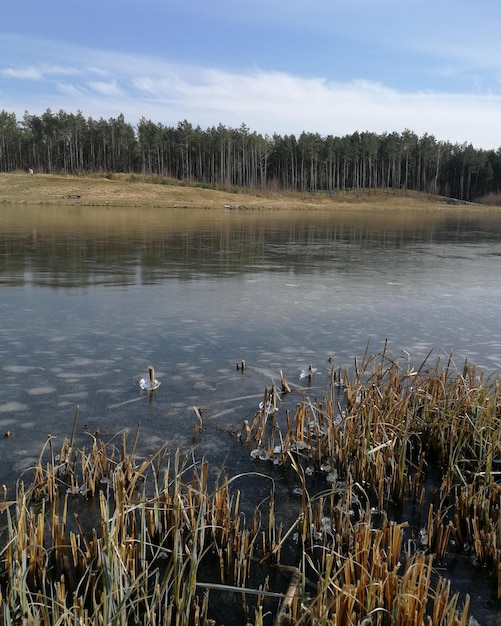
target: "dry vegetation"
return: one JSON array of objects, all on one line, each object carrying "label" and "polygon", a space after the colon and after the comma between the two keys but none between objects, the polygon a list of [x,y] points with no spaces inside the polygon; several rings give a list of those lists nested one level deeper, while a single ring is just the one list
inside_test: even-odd
[{"label": "dry vegetation", "polygon": [[[221,208],[227,207],[258,210],[279,209],[291,209],[380,210],[403,210],[430,211],[451,209],[451,204],[439,197],[410,191],[396,193],[379,190],[342,192],[330,197],[322,193],[312,195],[265,190],[259,191],[212,189],[194,184],[189,184],[162,177],[147,177],[134,175],[88,176],[61,176],[37,174],[33,176],[21,172],[16,174],[0,174],[0,203],[36,205],[75,204],[86,206],[140,207]],[[493,208],[476,206],[476,210],[493,210]]]},{"label": "dry vegetation", "polygon": [[[272,466],[297,489],[297,506],[284,525],[280,509],[280,495],[272,485],[268,499],[251,510],[238,489],[238,476],[212,478],[207,462],[159,452],[147,461],[136,461],[137,436],[128,452],[125,438],[119,450],[93,437],[89,449],[76,449],[71,435],[57,455],[48,440],[28,486],[19,484],[15,500],[2,502],[3,527],[0,575],[1,624],[213,624],[214,607],[226,606],[225,624],[396,626],[459,626],[468,624],[468,597],[461,599],[435,569],[446,559],[465,552],[485,567],[488,579],[501,597],[501,530],[499,517],[501,442],[499,379],[484,380],[483,374],[467,364],[460,372],[450,362],[422,363],[416,371],[409,359],[393,359],[384,349],[379,355],[365,355],[349,372],[332,369],[328,388],[321,402],[299,391],[294,414],[280,412],[282,395],[295,393],[282,374],[282,387],[266,389],[255,418],[232,431],[257,464],[257,472],[270,476]],[[399,517],[409,501],[419,510],[417,527]],[[426,476],[432,467],[441,474],[437,485],[426,486]],[[203,436],[201,418],[194,425],[194,435]]]}]

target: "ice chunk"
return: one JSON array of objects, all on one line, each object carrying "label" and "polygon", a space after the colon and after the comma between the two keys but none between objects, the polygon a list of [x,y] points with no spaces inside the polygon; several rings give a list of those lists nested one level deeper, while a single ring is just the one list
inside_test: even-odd
[{"label": "ice chunk", "polygon": [[146,390],[151,391],[157,389],[160,385],[161,383],[156,379],[153,380],[153,382],[144,378],[139,381],[139,385],[142,390]]},{"label": "ice chunk", "polygon": [[317,370],[317,368],[312,367],[311,363],[310,365],[307,369],[303,369],[300,374],[300,379],[305,379],[303,378],[311,377]]},{"label": "ice chunk", "polygon": [[139,381],[139,385],[142,390],[152,391],[158,388],[161,384],[155,377],[154,369],[151,365],[148,368],[149,375],[148,379],[143,378]]}]

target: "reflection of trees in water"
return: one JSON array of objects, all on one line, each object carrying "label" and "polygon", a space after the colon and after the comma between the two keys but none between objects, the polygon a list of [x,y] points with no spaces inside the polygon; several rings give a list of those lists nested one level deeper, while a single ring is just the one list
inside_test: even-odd
[{"label": "reflection of trees in water", "polygon": [[260,271],[290,271],[297,273],[326,269],[333,262],[339,271],[351,271],[353,263],[387,263],[384,253],[417,244],[493,242],[501,239],[501,220],[492,216],[450,215],[416,217],[408,214],[393,214],[381,216],[359,214],[323,215],[307,215],[277,216],[245,214],[234,220],[227,216],[196,228],[192,223],[176,223],[174,227],[159,225],[158,229],[120,229],[116,235],[110,228],[100,232],[98,227],[81,233],[68,229],[55,232],[46,227],[19,233],[4,232],[0,240],[0,255],[3,260],[3,282],[22,284],[25,280],[19,276],[29,273],[31,282],[59,286],[81,286],[93,284],[111,284],[126,285],[140,282],[155,283],[173,277],[186,280],[203,275],[229,275],[254,271],[259,264]]}]

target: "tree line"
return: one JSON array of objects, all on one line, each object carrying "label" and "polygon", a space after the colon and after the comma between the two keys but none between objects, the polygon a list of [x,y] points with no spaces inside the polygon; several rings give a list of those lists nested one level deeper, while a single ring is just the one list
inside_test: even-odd
[{"label": "tree line", "polygon": [[48,109],[39,116],[26,112],[20,121],[13,112],[0,111],[0,171],[7,172],[31,168],[36,172],[51,173],[118,172],[152,174],[214,186],[292,190],[308,193],[325,192],[332,194],[347,190],[368,193],[376,189],[413,190],[441,195],[467,201],[488,201],[501,195],[501,150],[475,149],[472,145],[439,141],[432,135],[417,136],[412,130],[379,134],[367,131],[341,136],[304,132],[299,135],[264,135],[251,131],[244,123],[237,129],[218,124],[204,130],[185,120],[172,127],[142,117],[135,127],[126,121],[123,114],[115,118],[96,120],[78,113],[54,112]]}]

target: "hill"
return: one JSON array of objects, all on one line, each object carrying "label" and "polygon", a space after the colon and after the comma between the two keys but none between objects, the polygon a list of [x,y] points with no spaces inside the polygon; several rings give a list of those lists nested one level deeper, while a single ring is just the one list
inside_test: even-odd
[{"label": "hill", "polygon": [[[313,209],[322,210],[373,210],[377,211],[402,210],[431,211],[458,208],[459,204],[447,198],[411,191],[375,190],[341,191],[330,196],[320,192],[315,194],[280,191],[233,189],[229,191],[209,188],[161,177],[146,177],[134,175],[90,176],[60,176],[19,172],[11,174],[0,174],[0,203],[36,205],[75,204],[83,206],[181,208],[243,210]],[[484,211],[500,210],[500,207],[488,207],[477,205],[468,205],[469,209]]]}]

